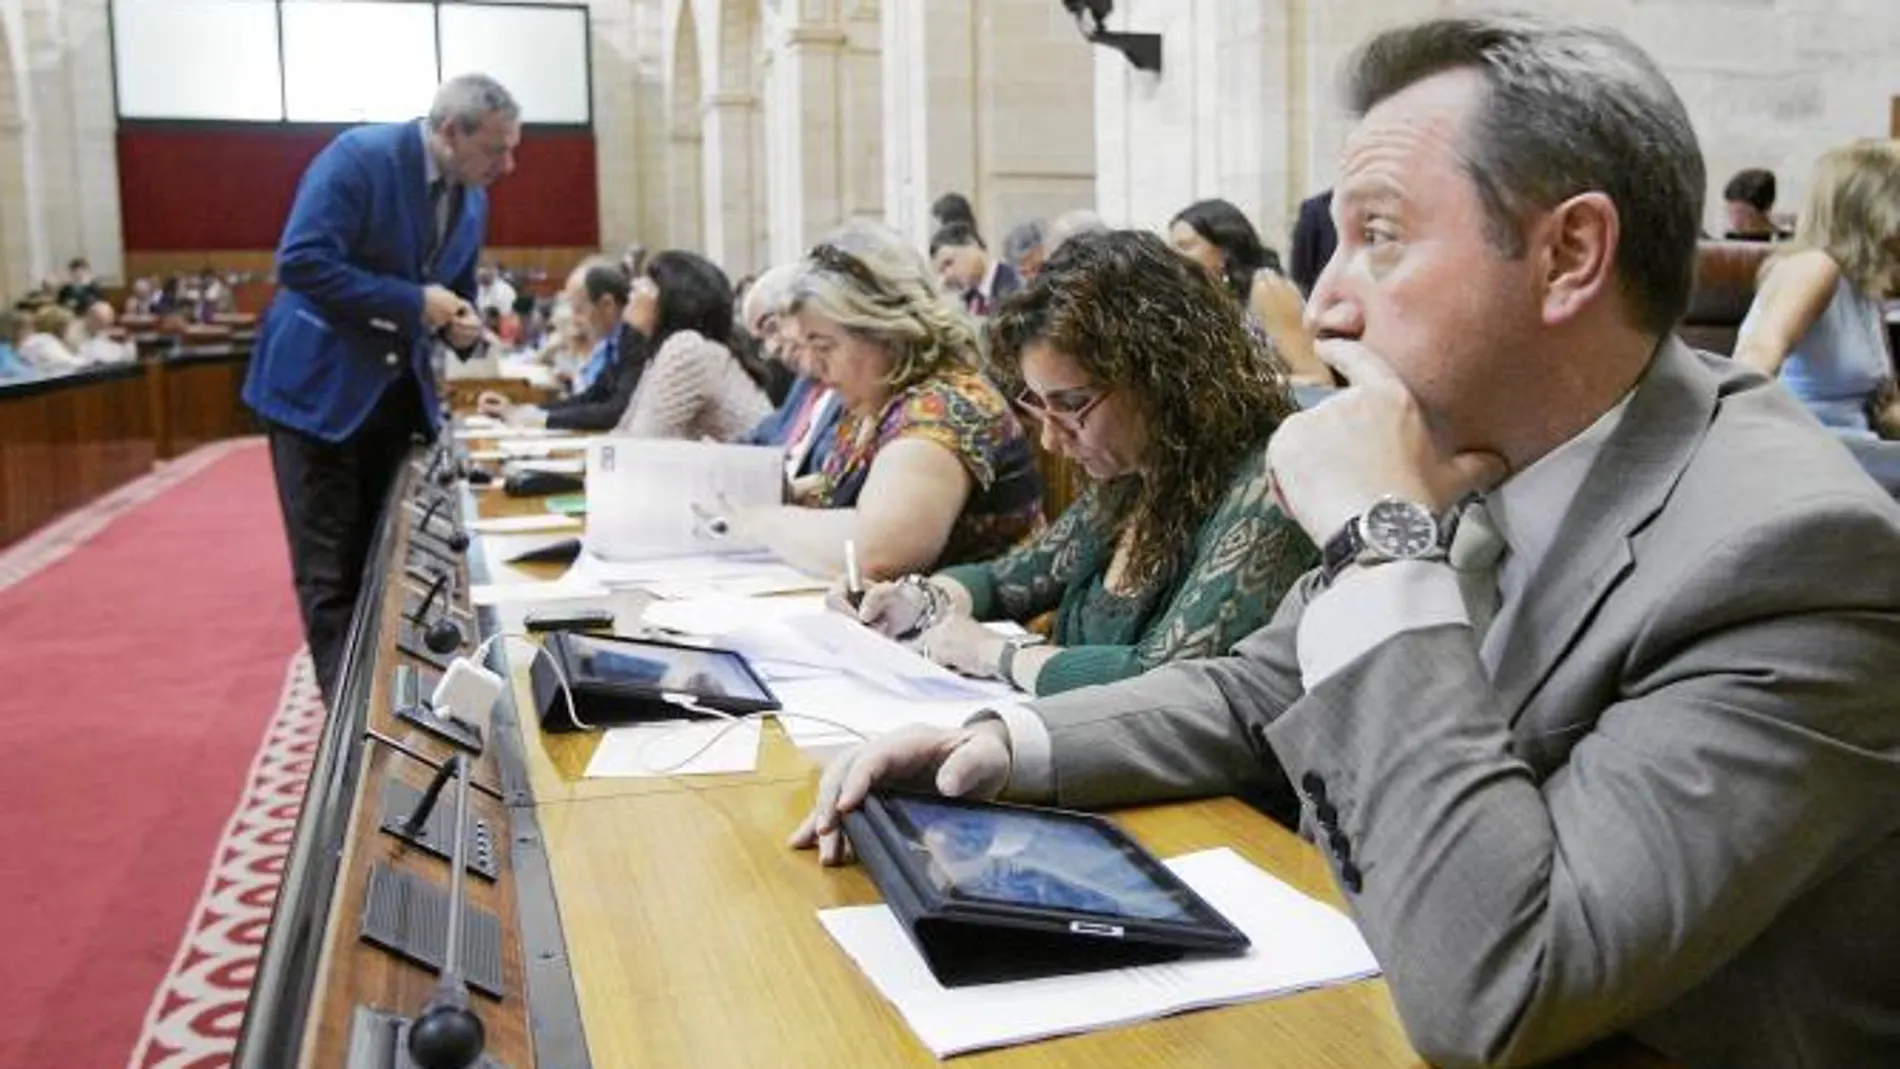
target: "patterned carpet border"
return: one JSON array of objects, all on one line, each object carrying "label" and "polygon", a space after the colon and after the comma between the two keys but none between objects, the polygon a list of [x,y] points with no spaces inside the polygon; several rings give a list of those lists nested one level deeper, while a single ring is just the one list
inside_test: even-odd
[{"label": "patterned carpet border", "polygon": [[207,444],[173,460],[162,463],[158,468],[63,516],[0,553],[0,592],[20,583],[74,552],[120,517],[240,449],[263,447],[263,437],[246,437]]},{"label": "patterned carpet border", "polygon": [[246,786],[222,834],[202,890],[166,976],[153,995],[139,1039],[127,1063],[128,1069],[220,1069],[231,1064],[242,1019],[260,960],[272,910],[324,722],[324,710],[307,650],[291,658],[277,707],[246,780]]}]

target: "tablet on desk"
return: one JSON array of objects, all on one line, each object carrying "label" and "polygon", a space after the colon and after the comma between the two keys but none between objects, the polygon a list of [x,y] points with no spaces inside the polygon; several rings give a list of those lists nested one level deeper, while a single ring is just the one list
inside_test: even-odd
[{"label": "tablet on desk", "polygon": [[[731,650],[677,644],[654,639],[594,635],[563,631],[550,634],[544,642],[547,658],[536,658],[531,671],[532,688],[543,729],[557,731],[699,715],[706,709],[737,716],[779,709],[779,702],[741,654]],[[571,685],[578,724],[573,722],[560,691],[560,675]],[[559,676],[548,662],[549,657],[560,667]]]},{"label": "tablet on desk", "polygon": [[1086,814],[887,791],[871,794],[858,812],[845,814],[844,827],[853,847],[938,980],[950,986],[1088,971],[1172,959],[1189,952],[1236,953],[1246,950],[1248,939],[1161,863],[1105,818]]}]

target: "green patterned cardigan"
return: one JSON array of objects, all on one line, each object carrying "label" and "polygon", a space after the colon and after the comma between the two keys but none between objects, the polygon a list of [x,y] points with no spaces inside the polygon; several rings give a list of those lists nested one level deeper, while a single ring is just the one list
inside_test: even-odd
[{"label": "green patterned cardigan", "polygon": [[1099,487],[1091,487],[1047,529],[997,559],[941,571],[970,592],[977,620],[1009,619],[1023,623],[1055,608],[1052,641],[1062,649],[1037,673],[1038,696],[1125,679],[1174,660],[1221,655],[1269,620],[1285,592],[1318,561],[1312,541],[1273,504],[1264,442],[1241,466],[1224,498],[1198,531],[1185,564],[1148,589],[1124,597],[1107,591],[1104,581],[1116,538],[1102,512]]}]

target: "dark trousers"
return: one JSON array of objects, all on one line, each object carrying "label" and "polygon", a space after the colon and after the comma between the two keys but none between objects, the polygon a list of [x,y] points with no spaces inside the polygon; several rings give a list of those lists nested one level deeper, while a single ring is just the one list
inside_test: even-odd
[{"label": "dark trousers", "polygon": [[386,495],[422,424],[419,393],[412,379],[406,377],[387,390],[366,422],[350,439],[334,444],[273,423],[268,428],[273,466],[291,559],[293,578],[305,633],[326,707],[333,708],[344,647]]}]

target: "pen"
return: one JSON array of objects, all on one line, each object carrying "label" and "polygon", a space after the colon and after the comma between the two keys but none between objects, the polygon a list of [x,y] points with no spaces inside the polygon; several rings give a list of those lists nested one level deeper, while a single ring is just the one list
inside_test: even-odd
[{"label": "pen", "polygon": [[856,547],[854,539],[846,539],[844,543],[846,594],[846,601],[856,608],[861,601],[864,593]]}]

